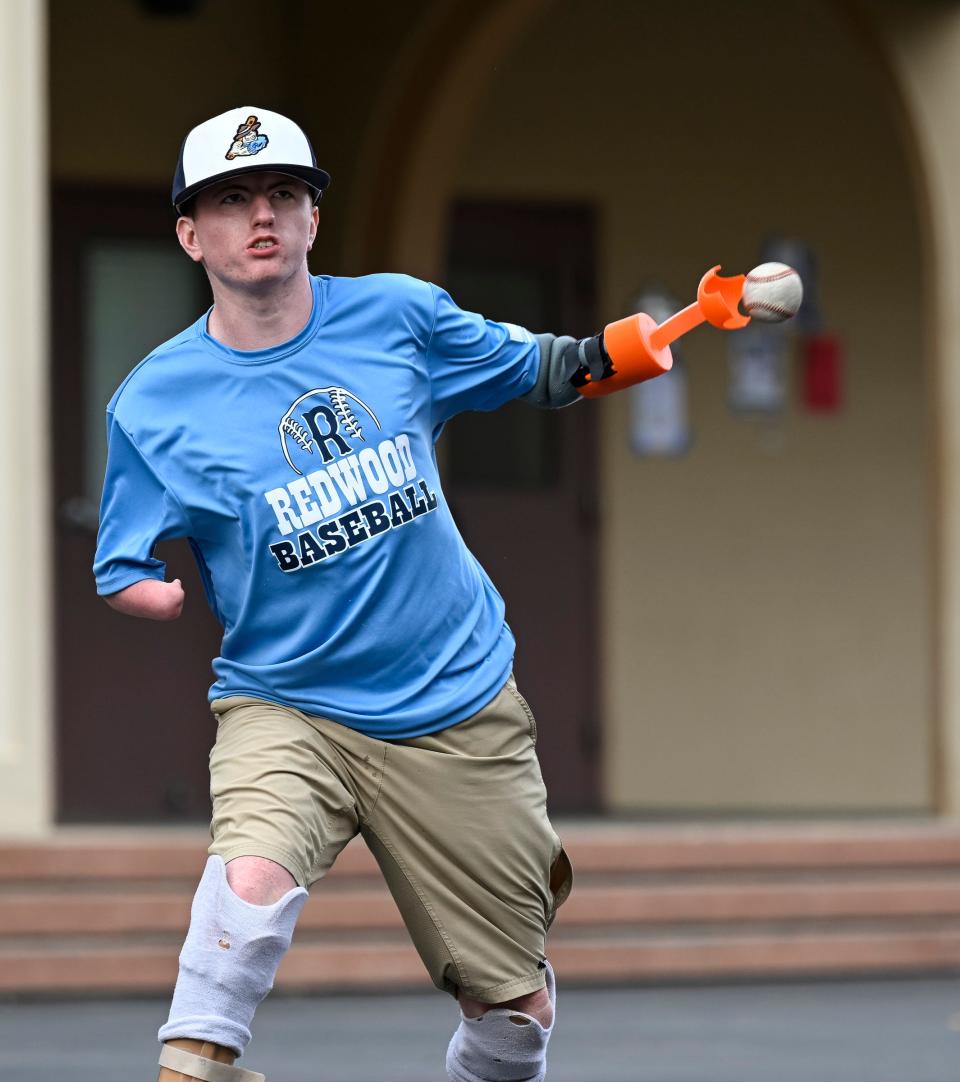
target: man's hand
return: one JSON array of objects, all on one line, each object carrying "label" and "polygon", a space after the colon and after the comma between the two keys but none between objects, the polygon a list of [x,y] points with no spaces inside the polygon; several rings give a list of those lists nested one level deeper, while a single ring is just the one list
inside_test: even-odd
[{"label": "man's hand", "polygon": [[184,601],[184,591],[179,579],[169,582],[151,579],[143,579],[116,593],[105,597],[106,603],[119,612],[133,616],[162,621],[174,620],[180,616]]}]

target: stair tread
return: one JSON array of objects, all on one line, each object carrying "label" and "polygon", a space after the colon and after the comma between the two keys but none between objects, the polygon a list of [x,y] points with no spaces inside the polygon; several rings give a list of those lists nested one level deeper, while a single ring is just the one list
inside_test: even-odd
[{"label": "stair tread", "polygon": [[[766,919],[909,918],[960,916],[960,882],[920,879],[909,881],[876,879],[868,882],[818,884],[806,883],[633,886],[579,885],[558,915],[558,927],[599,923],[661,923],[687,920],[741,922]],[[31,934],[77,932],[117,933],[182,930],[188,921],[191,893],[143,892],[128,894],[104,891],[81,894],[39,894],[23,891],[0,895],[0,938]],[[314,891],[299,921],[300,929],[399,928],[400,916],[383,882],[377,882],[362,890]]]},{"label": "stair tread", "polygon": [[[562,937],[566,946],[582,950],[612,950],[645,947],[681,948],[692,951],[720,946],[733,948],[751,945],[791,942],[800,944],[850,942],[859,944],[929,942],[960,943],[960,924],[952,926],[915,931],[896,929],[882,932],[831,928],[728,932],[720,935],[705,933],[660,935],[641,930],[617,930],[604,935],[585,933],[572,937]],[[171,955],[171,943],[144,944],[135,940],[127,943],[108,942],[99,943],[54,940],[23,946],[15,944],[0,944],[0,962],[7,965],[11,959],[62,956],[70,959],[124,957],[162,958]],[[377,951],[381,940],[357,941],[352,937],[319,942],[294,942],[287,954],[333,951]],[[405,936],[389,938],[405,948],[414,949]],[[552,937],[551,942],[559,942],[561,937]]]},{"label": "stair tread", "polygon": [[[569,854],[580,872],[607,870],[636,871],[732,868],[919,866],[960,865],[960,828],[936,821],[920,824],[895,823],[845,824],[667,825],[561,824],[560,831]],[[207,834],[190,831],[175,833],[132,828],[125,830],[60,832],[40,842],[0,841],[0,881],[69,876],[84,878],[113,875],[123,878],[183,878],[195,880],[205,858]],[[337,877],[378,875],[376,864],[364,844],[354,841],[344,850],[330,874]]]},{"label": "stair tread", "polygon": [[[815,936],[747,936],[717,940],[697,938],[650,941],[634,937],[578,942],[558,942],[551,945],[551,959],[565,979],[598,982],[624,980],[640,981],[712,976],[817,974],[915,969],[956,971],[960,966],[960,933],[881,936],[824,934]],[[49,949],[0,954],[0,991],[119,991],[127,989],[168,993],[176,976],[176,952],[168,948],[133,948],[125,950],[56,952]],[[294,946],[281,964],[276,984],[279,989],[374,988],[427,985],[420,961],[411,944],[349,944]]]}]

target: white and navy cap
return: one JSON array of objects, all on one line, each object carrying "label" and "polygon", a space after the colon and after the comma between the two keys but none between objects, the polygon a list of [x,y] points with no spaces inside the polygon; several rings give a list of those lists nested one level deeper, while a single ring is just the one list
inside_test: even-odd
[{"label": "white and navy cap", "polygon": [[315,155],[308,139],[299,126],[279,113],[251,106],[233,109],[198,125],[188,133],[182,145],[173,184],[172,201],[177,208],[201,190],[217,182],[251,171],[274,171],[298,178],[312,187],[318,200],[330,181],[329,173],[317,167]]}]

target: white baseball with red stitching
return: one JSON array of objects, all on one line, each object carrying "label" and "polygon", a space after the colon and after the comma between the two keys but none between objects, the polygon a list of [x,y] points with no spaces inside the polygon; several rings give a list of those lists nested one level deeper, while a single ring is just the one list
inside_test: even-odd
[{"label": "white baseball with red stitching", "polygon": [[742,296],[741,309],[753,319],[763,322],[780,322],[793,317],[800,308],[803,295],[803,286],[799,275],[794,269],[783,263],[769,262],[757,266],[746,275]]}]

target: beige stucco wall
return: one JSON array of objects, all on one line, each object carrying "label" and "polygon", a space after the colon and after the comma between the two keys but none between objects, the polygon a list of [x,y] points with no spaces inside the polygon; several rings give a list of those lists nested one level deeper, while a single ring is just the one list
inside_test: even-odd
[{"label": "beige stucco wall", "polygon": [[385,77],[404,38],[413,32],[430,0],[378,5],[375,18],[364,12],[293,0],[280,9],[269,0],[233,0],[229,3],[202,3],[191,17],[150,15],[130,0],[100,0],[93,6],[66,0],[50,0],[50,57],[51,171],[55,181],[170,188],[180,142],[189,127],[221,111],[241,105],[258,105],[293,114],[310,134],[319,162],[334,178],[322,204],[320,230],[314,252],[314,269],[337,273],[342,269],[341,251],[363,137]]},{"label": "beige stucco wall", "polygon": [[0,6],[0,114],[10,119],[16,166],[0,170],[0,200],[6,209],[4,256],[0,257],[0,467],[4,499],[0,529],[0,833],[32,834],[47,828],[52,812],[50,597],[52,581],[48,522],[50,462],[56,438],[43,420],[47,413],[46,182],[45,12],[42,5],[26,0],[10,0]]},{"label": "beige stucco wall", "polygon": [[740,1],[732,20],[718,4],[640,5],[612,0],[600,5],[558,0],[491,73],[488,96],[460,164],[458,191],[471,196],[587,199],[600,206],[601,320],[618,317],[642,283],[656,277],[689,303],[702,272],[719,261],[730,271],[750,268],[768,232],[799,236],[817,252],[828,324],[845,342],[846,408],[836,416],[811,416],[794,398],[783,421],[764,424],[731,416],[725,406],[725,335],[701,329],[687,341],[695,447],[679,461],[638,460],[628,450],[626,395],[592,405],[602,416],[603,622],[606,792],[613,809],[790,810],[925,809],[931,805],[932,640],[928,418],[921,327],[921,258],[915,192],[881,67],[855,30],[829,3]]},{"label": "beige stucco wall", "polygon": [[[476,195],[593,199],[601,206],[601,320],[616,317],[641,283],[653,274],[687,299],[707,265],[746,269],[768,230],[797,234],[814,246],[821,260],[829,324],[847,341],[848,408],[840,417],[814,418],[793,405],[782,425],[762,426],[731,418],[724,407],[723,336],[701,329],[688,342],[696,449],[681,462],[638,462],[627,452],[626,397],[591,404],[603,417],[603,630],[607,664],[599,679],[607,725],[606,784],[611,807],[673,809],[919,809],[931,804],[934,624],[927,362],[920,348],[923,261],[906,153],[877,58],[827,1],[770,6],[742,0],[729,30],[713,5],[558,2],[523,1],[533,20],[517,46],[474,74],[487,86],[478,123],[466,111],[456,191]],[[346,225],[355,209],[367,129],[428,0],[402,10],[386,4],[374,20],[304,4],[271,21],[272,45],[251,58],[231,31],[266,18],[273,6],[254,0],[203,6],[193,22],[149,18],[122,0],[104,0],[93,13],[65,0],[51,0],[51,161],[55,179],[166,185],[184,125],[234,104],[262,100],[301,116],[334,176],[317,253],[325,270],[352,269]],[[926,125],[925,145],[942,170],[943,259],[957,263],[956,214],[946,190],[960,168],[950,139],[959,43],[947,33],[903,34],[920,20],[910,4],[881,7]],[[960,681],[942,685],[944,718],[960,717]],[[949,569],[960,546],[948,507],[942,563]],[[960,329],[945,317],[940,340],[960,342]],[[429,251],[413,269],[430,274],[437,255]],[[35,770],[49,770],[50,753],[37,747]],[[444,186],[420,196],[443,204]],[[947,6],[924,6],[946,20]]]},{"label": "beige stucco wall", "polygon": [[936,537],[937,577],[936,696],[939,703],[939,774],[942,811],[955,816],[960,814],[960,565],[960,299],[960,126],[957,122],[957,103],[960,99],[960,10],[955,3],[940,2],[921,5],[885,2],[871,7],[898,78],[924,169],[929,210],[925,319],[926,334],[937,361],[931,393],[931,413],[936,433]]}]

